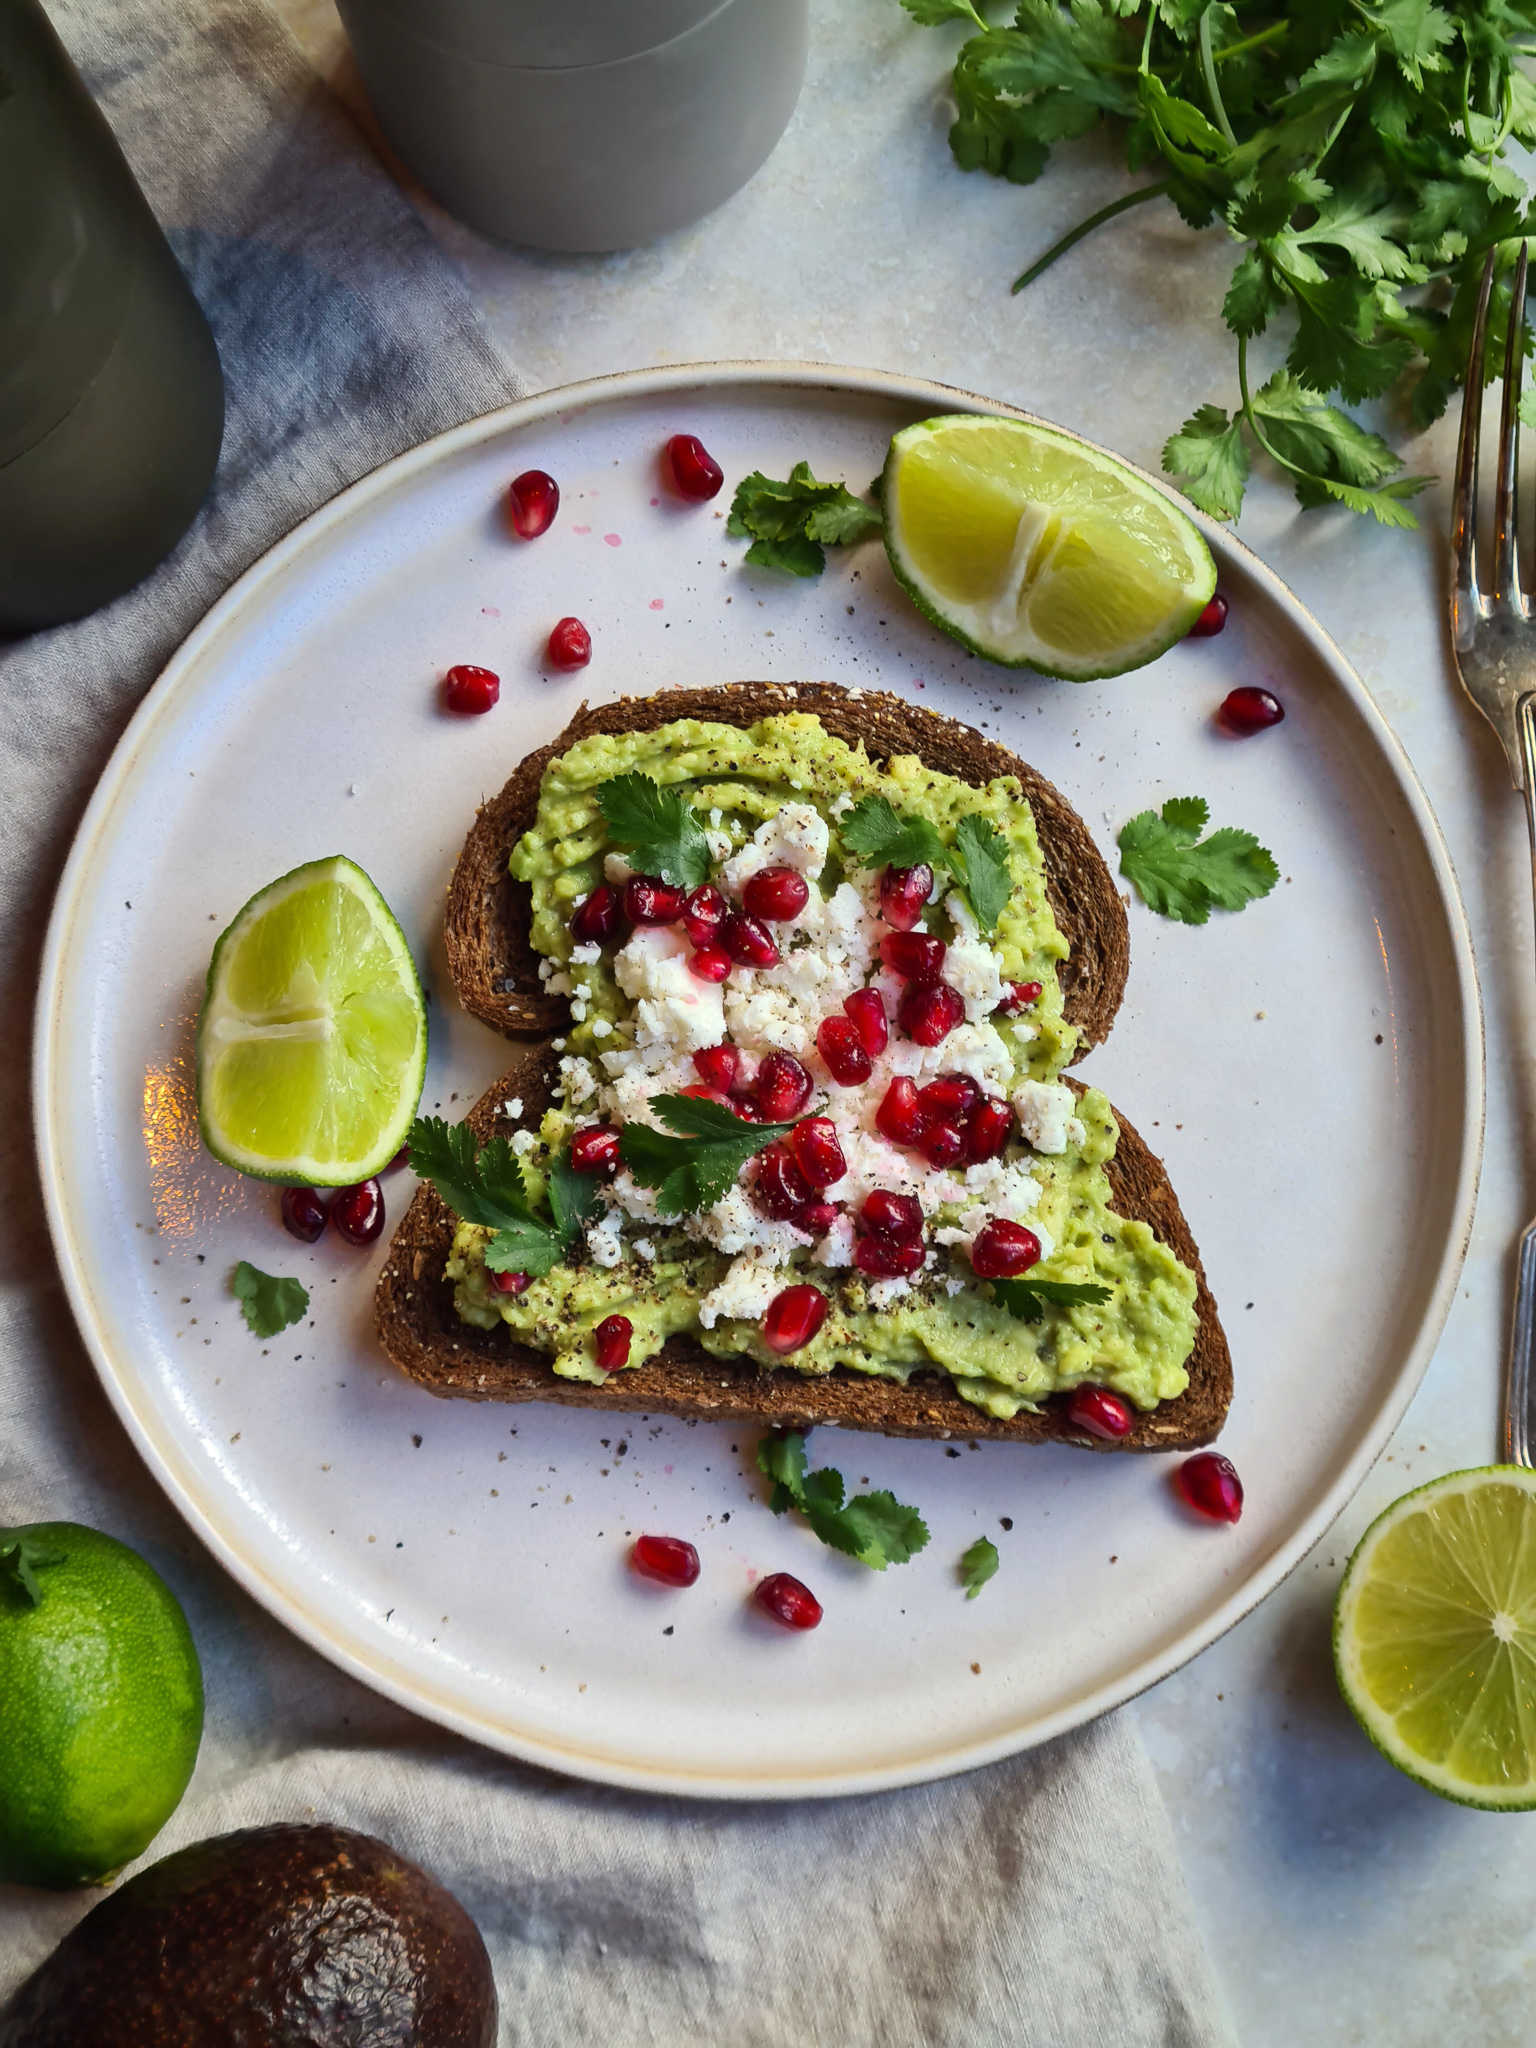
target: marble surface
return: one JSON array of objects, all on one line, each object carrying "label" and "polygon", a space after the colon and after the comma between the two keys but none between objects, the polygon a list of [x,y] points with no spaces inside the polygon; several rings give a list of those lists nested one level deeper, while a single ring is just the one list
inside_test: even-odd
[{"label": "marble surface", "polygon": [[[1412,1484],[1497,1457],[1499,1367],[1512,1290],[1512,1243],[1536,1204],[1536,1005],[1529,856],[1523,814],[1495,741],[1455,686],[1443,624],[1451,421],[1413,441],[1399,421],[1381,421],[1415,470],[1438,471],[1418,535],[1384,533],[1340,513],[1301,513],[1278,480],[1256,478],[1239,532],[1289,581],[1348,653],[1407,747],[1442,822],[1467,900],[1486,1001],[1490,1080],[1488,1142],[1477,1224],[1459,1296],[1431,1371],[1394,1443],[1329,1537],[1253,1617],[1137,1704],[1215,1963],[1244,2048],[1393,2041],[1395,2048],[1485,2048],[1530,2041],[1536,1980],[1536,1820],[1461,1810],[1421,1791],[1378,1758],[1338,1700],[1329,1657],[1329,1606],[1346,1557],[1371,1517]],[[799,109],[776,155],[748,188],[711,218],[653,248],[607,257],[555,257],[490,245],[445,217],[403,179],[466,280],[494,339],[533,388],[647,364],[741,356],[868,364],[934,377],[1017,402],[1158,468],[1161,443],[1198,401],[1232,402],[1236,372],[1218,311],[1234,251],[1220,230],[1193,237],[1167,207],[1139,210],[1091,238],[1021,298],[1009,297],[1009,280],[1059,234],[1126,186],[1113,149],[1091,142],[1062,149],[1043,180],[1024,190],[956,170],[947,152],[946,55],[960,33],[917,31],[892,0],[814,0],[811,64]],[[366,120],[366,110],[330,0],[278,0],[318,67]]]}]

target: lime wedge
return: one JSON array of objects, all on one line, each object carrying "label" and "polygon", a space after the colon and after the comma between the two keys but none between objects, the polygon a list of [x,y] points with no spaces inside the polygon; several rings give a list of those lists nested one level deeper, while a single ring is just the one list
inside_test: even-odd
[{"label": "lime wedge", "polygon": [[423,1082],[427,1043],[424,996],[404,936],[384,900],[362,869],[340,856],[309,863],[274,881],[250,900],[218,940],[210,964],[197,1041],[198,1110],[205,1144],[220,1161],[250,1175],[308,1185],[352,1185],[377,1174],[402,1146],[413,1119]]},{"label": "lime wedge", "polygon": [[1484,1808],[1519,1811],[1536,1807],[1536,1474],[1519,1467],[1491,1467],[1450,1474],[1398,1500],[1374,1522],[1353,1554],[1336,1598],[1334,1662],[1342,1695],[1373,1742],[1390,1761],[1426,1787],[1452,1800]]},{"label": "lime wedge", "polygon": [[882,483],[886,548],[896,575],[927,617],[992,662],[1074,680],[1113,676],[1151,661],[1186,634],[1215,590],[1215,566],[1197,527],[1162,492],[1121,463],[1055,430],[1014,420],[958,415],[927,420],[899,432],[891,443]]}]

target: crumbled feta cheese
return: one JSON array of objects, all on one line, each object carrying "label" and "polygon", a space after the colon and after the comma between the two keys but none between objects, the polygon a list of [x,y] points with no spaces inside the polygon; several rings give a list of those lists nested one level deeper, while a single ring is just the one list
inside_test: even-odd
[{"label": "crumbled feta cheese", "polygon": [[945,1281],[945,1292],[951,1299],[964,1290],[965,1282],[963,1278],[952,1276]]},{"label": "crumbled feta cheese", "polygon": [[622,853],[611,850],[605,857],[604,866],[605,876],[609,883],[621,886],[637,872]]},{"label": "crumbled feta cheese", "polygon": [[572,963],[583,966],[596,964],[601,959],[601,945],[596,942],[576,945],[572,953]]},{"label": "crumbled feta cheese", "polygon": [[541,981],[547,983],[556,971],[555,963],[550,959],[544,958],[539,961],[538,976]]},{"label": "crumbled feta cheese", "polygon": [[591,1030],[594,1037],[598,1039],[605,1039],[612,1034],[613,1026],[607,1018],[599,1017],[592,1021]]},{"label": "crumbled feta cheese", "polygon": [[566,1050],[567,1041],[564,1037],[551,1040],[552,1049],[557,1052],[562,1053]]},{"label": "crumbled feta cheese", "polygon": [[656,1249],[654,1243],[648,1238],[637,1238],[633,1244],[634,1253],[649,1263],[654,1263],[656,1258]]},{"label": "crumbled feta cheese", "polygon": [[656,1196],[653,1190],[639,1186],[625,1170],[620,1169],[604,1194],[613,1211],[622,1213],[637,1220],[652,1222],[660,1220]]},{"label": "crumbled feta cheese", "polygon": [[706,844],[712,859],[719,863],[727,859],[731,851],[732,841],[729,834],[720,830],[710,830],[705,833]]},{"label": "crumbled feta cheese", "polygon": [[943,968],[944,979],[965,999],[967,1019],[974,1024],[991,1015],[1002,1000],[1005,988],[999,956],[984,941],[969,906],[959,892],[951,892],[944,905],[956,927],[957,938],[948,945]]},{"label": "crumbled feta cheese", "polygon": [[838,1215],[825,1236],[813,1250],[813,1259],[822,1266],[833,1269],[851,1268],[854,1261],[855,1230],[852,1216],[845,1212]]},{"label": "crumbled feta cheese", "polygon": [[830,842],[828,825],[812,805],[792,802],[782,805],[776,814],[758,827],[751,840],[720,870],[719,886],[738,897],[751,876],[763,868],[776,865],[790,866],[807,877],[819,874],[826,861]]},{"label": "crumbled feta cheese", "polygon": [[571,996],[574,992],[574,984],[570,976],[562,972],[557,972],[548,977],[547,988],[549,993]]},{"label": "crumbled feta cheese", "polygon": [[779,1289],[781,1276],[774,1265],[755,1255],[736,1258],[722,1281],[699,1302],[699,1320],[704,1329],[713,1329],[721,1317],[751,1321],[761,1319]]},{"label": "crumbled feta cheese", "polygon": [[573,1105],[584,1103],[596,1093],[598,1085],[597,1078],[588,1062],[578,1057],[573,1057],[560,1060],[560,1070],[564,1078],[568,1101]]},{"label": "crumbled feta cheese", "polygon": [[904,1277],[890,1277],[875,1281],[868,1289],[868,1298],[871,1306],[878,1310],[886,1309],[899,1299],[911,1292],[911,1282]]},{"label": "crumbled feta cheese", "polygon": [[718,1044],[725,1035],[722,987],[694,977],[688,966],[689,945],[682,933],[667,927],[638,927],[614,959],[615,975],[622,990],[635,1004],[636,1046],[642,1050],[656,1049],[674,1053]]},{"label": "crumbled feta cheese", "polygon": [[615,1269],[622,1261],[623,1254],[620,1236],[623,1218],[619,1210],[608,1210],[603,1217],[586,1226],[586,1239],[594,1262],[602,1268]]},{"label": "crumbled feta cheese", "polygon": [[522,1098],[516,1097],[507,1100],[504,1104],[505,1113],[510,1118],[516,1119],[522,1116],[524,1107]]},{"label": "crumbled feta cheese", "polygon": [[586,1021],[588,1014],[588,1007],[586,1002],[582,1000],[573,1000],[571,1006],[571,1013],[575,1022],[581,1023]]},{"label": "crumbled feta cheese", "polygon": [[535,1149],[538,1141],[536,1134],[527,1130],[519,1130],[512,1135],[511,1144],[512,1151],[519,1156],[525,1156]]},{"label": "crumbled feta cheese", "polygon": [[[829,806],[832,817],[840,818],[848,811],[855,807],[856,800],[851,792],[844,791]],[[856,691],[849,694],[858,694]]]},{"label": "crumbled feta cheese", "polygon": [[768,1218],[757,1210],[746,1187],[739,1183],[708,1211],[685,1220],[684,1228],[690,1236],[710,1242],[730,1257],[752,1249],[778,1264],[793,1250],[811,1245],[811,1236],[791,1223]]},{"label": "crumbled feta cheese", "polygon": [[721,826],[723,813],[720,807],[712,807],[708,814],[708,822],[711,828],[718,830]]},{"label": "crumbled feta cheese", "polygon": [[1058,1155],[1066,1151],[1071,1136],[1070,1125],[1077,1120],[1073,1116],[1075,1101],[1071,1090],[1064,1085],[1025,1080],[1014,1091],[1012,1101],[1025,1140],[1038,1152],[1045,1155]]}]

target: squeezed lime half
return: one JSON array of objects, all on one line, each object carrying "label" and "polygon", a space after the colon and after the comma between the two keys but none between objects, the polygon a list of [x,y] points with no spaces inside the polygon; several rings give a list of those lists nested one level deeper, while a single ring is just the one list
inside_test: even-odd
[{"label": "squeezed lime half", "polygon": [[1536,1808],[1536,1472],[1498,1465],[1446,1475],[1395,1502],[1370,1526],[1350,1561],[1335,1602],[1334,1664],[1344,1698],[1374,1743],[1390,1761],[1427,1788],[1460,1803],[1503,1811]]},{"label": "squeezed lime half", "polygon": [[420,982],[401,928],[369,877],[351,860],[338,856],[309,863],[272,882],[249,901],[214,946],[196,1041],[199,1114],[204,1143],[219,1160],[248,1175],[310,1185],[353,1185],[377,1174],[402,1147],[420,1099],[427,1048],[426,1010]]},{"label": "squeezed lime half", "polygon": [[893,437],[882,480],[886,549],[897,577],[927,617],[989,660],[1075,681],[1113,676],[1151,661],[1186,634],[1215,590],[1215,564],[1196,526],[1167,496],[1120,462],[1057,431],[1017,420],[958,415],[922,421]]}]

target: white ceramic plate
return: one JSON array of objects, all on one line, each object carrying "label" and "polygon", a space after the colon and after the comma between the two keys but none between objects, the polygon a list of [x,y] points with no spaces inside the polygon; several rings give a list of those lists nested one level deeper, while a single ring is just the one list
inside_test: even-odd
[{"label": "white ceramic plate", "polygon": [[[682,507],[660,485],[658,452],[674,430],[697,431],[733,480],[755,466],[783,475],[797,458],[862,487],[898,426],[942,410],[998,408],[936,385],[814,367],[729,365],[622,376],[524,401],[399,458],[310,518],[231,589],[177,655],[131,724],[88,811],[62,883],[46,954],[35,1049],[41,1164],[55,1240],[76,1314],[111,1399],[160,1482],[235,1577],[303,1638],[368,1684],[481,1741],[558,1769],[623,1784],[727,1796],[830,1794],[912,1782],[989,1761],[1084,1721],[1171,1671],[1269,1592],[1341,1509],[1410,1399],[1443,1324],[1470,1226],[1481,1138],[1481,1023],[1468,937],[1446,852],[1415,776],[1351,669],[1290,593],[1224,531],[1207,528],[1233,612],[1228,628],[1117,682],[1076,687],[988,668],[929,627],[898,594],[878,545],[834,555],[819,584],[745,572],[716,505]],[[434,1400],[393,1371],[372,1342],[369,1299],[382,1256],[285,1237],[272,1189],[223,1171],[198,1148],[190,1038],[211,942],[253,890],[300,861],[344,851],[368,869],[401,919],[434,995],[426,1108],[460,1114],[504,1064],[504,1044],[457,1009],[441,955],[443,891],[475,806],[586,697],[744,677],[880,682],[1014,744],[1075,802],[1111,858],[1118,825],[1147,804],[1194,792],[1276,850],[1284,879],[1267,902],[1188,930],[1132,906],[1133,974],[1114,1037],[1085,1067],[1166,1156],[1230,1331],[1238,1389],[1223,1442],[1248,1486],[1240,1526],[1197,1525],[1176,1502],[1163,1461],[819,1433],[811,1454],[920,1507],[933,1541],[910,1566],[873,1575],[766,1510],[748,1435],[718,1426]],[[309,1285],[313,1320],[264,1346],[246,1332],[227,1285],[239,1257]],[[625,1568],[629,1536],[649,1529],[696,1542],[704,1575],[681,1595],[644,1587]],[[537,465],[562,484],[557,526],[534,545],[511,540],[497,511],[507,480]],[[803,1576],[826,1603],[819,1631],[790,1637],[751,1607],[753,1575],[784,1568]],[[1241,743],[1220,736],[1210,714],[1238,680],[1272,685],[1288,711],[1283,727]],[[500,707],[478,720],[442,714],[436,681],[457,660],[500,672]],[[577,679],[545,672],[542,642],[562,613],[587,621],[596,653]],[[956,1559],[980,1533],[998,1542],[1002,1570],[975,1602],[957,1589]],[[411,1191],[403,1173],[387,1183],[392,1219]]]}]

